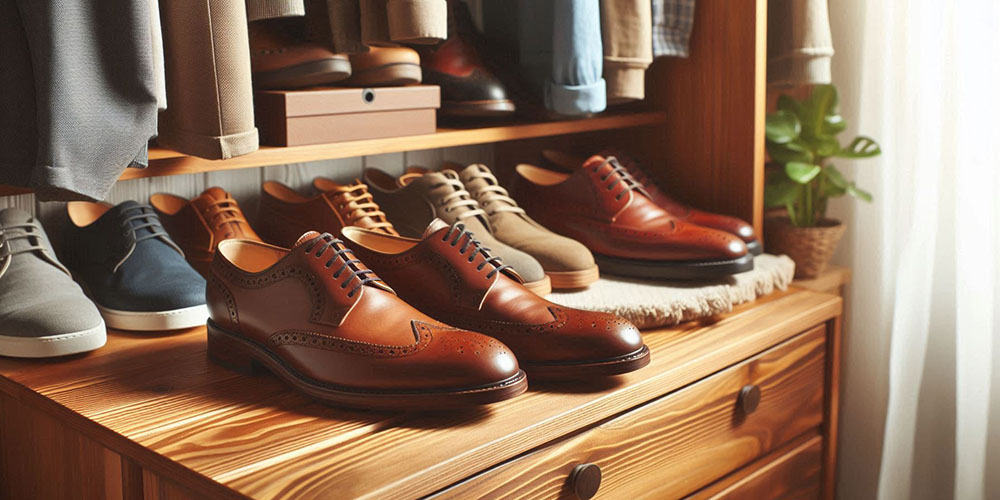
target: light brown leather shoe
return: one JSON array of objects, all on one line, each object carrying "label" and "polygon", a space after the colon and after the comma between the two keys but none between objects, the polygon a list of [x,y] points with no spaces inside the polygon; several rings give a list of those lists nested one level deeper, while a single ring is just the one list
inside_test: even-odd
[{"label": "light brown leather shoe", "polygon": [[515,197],[530,215],[548,228],[582,242],[593,252],[602,273],[645,278],[689,280],[713,280],[753,269],[753,260],[742,240],[729,233],[679,221],[653,202],[643,188],[625,169],[612,158],[592,156],[570,174],[524,164],[516,166],[517,176],[513,185]]},{"label": "light brown leather shoe", "polygon": [[343,227],[353,225],[377,230],[390,234],[398,234],[374,201],[366,186],[358,181],[349,185],[342,185],[326,178],[316,184],[322,187],[321,194],[311,197],[307,197],[278,182],[268,181],[263,184],[258,207],[258,229],[265,240],[288,248],[305,232],[316,229],[336,235]]},{"label": "light brown leather shoe", "polygon": [[437,409],[495,402],[513,397],[527,390],[526,378],[510,350],[499,342],[483,335],[446,326],[410,307],[332,235],[309,232],[290,250],[250,240],[227,240],[219,245],[206,291],[209,306],[208,355],[217,363],[246,373],[264,367],[291,386],[319,400],[338,405],[376,409]]},{"label": "light brown leather shoe", "polygon": [[399,86],[421,83],[422,74],[419,55],[415,50],[407,47],[369,47],[369,51],[356,53],[349,56],[352,72],[352,76],[337,85],[360,87]]},{"label": "light brown leather shoe", "polygon": [[[756,255],[763,253],[763,248],[752,225],[738,218],[730,216],[703,211],[685,204],[668,195],[642,168],[637,161],[624,153],[616,150],[606,150],[599,153],[603,156],[614,156],[646,191],[653,202],[668,212],[677,220],[727,232],[736,235],[743,240],[751,254]],[[550,163],[568,171],[575,170],[586,158],[545,149],[541,155]]]},{"label": "light brown leather shoe", "polygon": [[388,216],[402,236],[418,237],[432,220],[439,218],[450,224],[459,221],[463,222],[469,230],[475,233],[480,241],[519,273],[525,279],[525,286],[541,296],[551,292],[551,281],[535,258],[496,239],[486,213],[470,195],[454,171],[432,172],[411,170],[408,174],[396,178],[382,171],[368,167],[364,171],[364,180],[371,190],[375,200]]},{"label": "light brown leather shoe", "polygon": [[210,266],[218,244],[225,239],[238,238],[260,241],[260,237],[250,226],[235,199],[226,191],[218,187],[212,187],[190,201],[172,194],[158,193],[151,196],[149,201],[164,227],[183,252],[186,259],[192,267],[204,276],[208,275]]},{"label": "light brown leather shoe", "polygon": [[335,53],[320,44],[307,42],[292,35],[291,21],[280,19],[269,19],[249,23],[250,60],[254,87],[261,89],[292,89],[334,83],[351,76],[351,65],[347,56]]},{"label": "light brown leather shoe", "polygon": [[649,352],[636,328],[628,322],[611,314],[578,310],[557,305],[533,294],[523,286],[519,275],[481,245],[460,221],[450,226],[440,220],[434,220],[419,240],[393,236],[359,228],[345,228],[342,232],[346,243],[367,263],[397,289],[404,300],[438,320],[495,337],[510,347],[532,379],[561,379],[600,375],[610,375],[634,371],[649,363]]}]

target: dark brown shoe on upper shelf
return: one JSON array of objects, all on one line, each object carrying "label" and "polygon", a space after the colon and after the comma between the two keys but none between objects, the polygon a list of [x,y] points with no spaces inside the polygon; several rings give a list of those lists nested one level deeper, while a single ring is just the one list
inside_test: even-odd
[{"label": "dark brown shoe on upper shelf", "polygon": [[337,84],[342,86],[359,87],[400,86],[420,83],[422,79],[422,74],[419,55],[414,49],[406,47],[370,47],[368,51],[355,53],[349,56],[352,72],[351,77]]},{"label": "dark brown shoe on upper shelf", "polygon": [[171,194],[159,193],[150,196],[150,203],[167,232],[183,251],[185,257],[191,266],[204,276],[208,275],[210,265],[218,244],[225,239],[236,238],[255,240],[260,241],[260,237],[250,226],[235,199],[227,191],[213,186],[191,201]]},{"label": "dark brown shoe on upper shelf", "polygon": [[[752,225],[736,217],[713,213],[701,210],[682,203],[670,196],[651,179],[637,161],[624,153],[616,150],[605,150],[600,155],[615,157],[626,169],[644,188],[653,202],[668,212],[677,220],[727,232],[740,237],[747,246],[749,252],[753,255],[759,255],[763,252],[763,248]],[[546,160],[562,169],[571,171],[581,164],[584,158],[564,153],[548,150],[541,153]]]},{"label": "dark brown shoe on upper shelf", "polygon": [[291,250],[249,240],[227,240],[220,244],[207,287],[208,311],[208,355],[219,364],[246,373],[265,368],[290,385],[313,398],[332,404],[369,409],[439,409],[491,403],[515,397],[527,389],[527,380],[510,349],[493,338],[441,324],[406,304],[339,241],[329,234],[305,233]]},{"label": "dark brown shoe on upper shelf", "polygon": [[529,215],[549,229],[579,241],[591,249],[602,273],[642,278],[688,280],[713,280],[753,269],[753,260],[742,240],[729,233],[679,221],[652,201],[649,195],[624,167],[611,157],[592,156],[569,174],[525,164],[518,165],[512,191],[514,196]]},{"label": "dark brown shoe on upper shelf", "polygon": [[358,180],[346,186],[327,179],[320,179],[321,194],[307,197],[276,181],[268,181],[263,183],[258,208],[258,229],[264,240],[289,248],[304,232],[316,229],[336,235],[343,227],[353,225],[372,229],[391,234],[398,234],[374,201],[366,186]]},{"label": "dark brown shoe on upper shelf", "polygon": [[394,287],[405,301],[440,321],[495,337],[511,348],[524,369],[532,379],[562,379],[619,374],[636,370],[648,364],[649,353],[637,328],[615,315],[567,308],[545,300],[524,287],[519,275],[484,248],[461,222],[450,225],[435,219],[419,239],[394,236],[354,227],[345,228],[342,233],[348,246],[375,271]]},{"label": "dark brown shoe on upper shelf", "polygon": [[320,44],[308,42],[293,33],[296,29],[295,20],[281,19],[270,19],[249,23],[249,33],[252,77],[254,86],[259,89],[272,89],[283,90],[328,84],[343,80],[351,75],[351,65],[346,55],[335,53]]},{"label": "dark brown shoe on upper shelf", "polygon": [[457,117],[492,117],[512,115],[517,109],[502,81],[483,64],[475,39],[475,28],[464,2],[449,2],[449,38],[437,47],[422,52],[423,83],[439,85],[441,94],[441,115]]}]

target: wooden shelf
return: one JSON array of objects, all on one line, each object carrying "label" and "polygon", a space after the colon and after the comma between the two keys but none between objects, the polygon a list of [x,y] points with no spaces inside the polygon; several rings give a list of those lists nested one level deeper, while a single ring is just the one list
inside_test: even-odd
[{"label": "wooden shelf", "polygon": [[121,175],[121,180],[158,176],[188,174],[209,171],[238,169],[397,152],[460,146],[624,128],[659,125],[665,123],[666,115],[661,110],[601,116],[586,119],[510,124],[495,126],[463,129],[455,128],[440,128],[432,134],[291,147],[271,147],[263,146],[256,152],[226,160],[208,160],[182,154],[174,151],[156,148],[150,150],[150,166],[145,169],[128,169]]},{"label": "wooden shelf", "polygon": [[[149,152],[149,167],[144,169],[125,169],[119,180],[198,173],[202,172],[239,169],[399,152],[480,144],[626,128],[662,125],[666,123],[666,113],[662,111],[644,111],[599,115],[593,118],[523,123],[513,123],[477,128],[440,128],[433,134],[289,147],[275,147],[263,146],[256,152],[226,160],[208,160],[161,148],[151,148]],[[0,185],[0,196],[31,193],[30,189]]]}]

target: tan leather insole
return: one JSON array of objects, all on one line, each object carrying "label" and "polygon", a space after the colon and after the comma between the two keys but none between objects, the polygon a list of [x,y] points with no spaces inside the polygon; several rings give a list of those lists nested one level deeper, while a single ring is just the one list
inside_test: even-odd
[{"label": "tan leather insole", "polygon": [[276,181],[267,181],[262,185],[262,189],[270,195],[278,199],[287,203],[302,203],[308,201],[308,199],[284,184]]},{"label": "tan leather insole", "polygon": [[187,203],[187,200],[175,195],[167,193],[155,193],[150,198],[150,204],[158,210],[167,214],[173,215],[180,211]]},{"label": "tan leather insole", "polygon": [[350,226],[342,229],[342,233],[344,237],[373,251],[388,254],[396,254],[404,252],[414,247],[420,240],[396,236],[387,235],[358,227]]},{"label": "tan leather insole", "polygon": [[313,187],[322,192],[337,191],[344,187],[343,185],[330,179],[323,177],[318,177],[313,180]]},{"label": "tan leather insole", "polygon": [[67,203],[67,212],[70,219],[73,223],[79,227],[83,227],[91,224],[112,208],[112,205],[104,202],[95,203],[82,201],[76,201]]},{"label": "tan leather insole", "polygon": [[515,168],[518,173],[530,181],[540,185],[548,186],[558,184],[570,177],[570,174],[550,170],[527,164],[518,164]]},{"label": "tan leather insole", "polygon": [[220,242],[217,251],[237,267],[245,271],[254,273],[263,271],[273,265],[288,253],[287,249],[251,240],[230,239]]}]

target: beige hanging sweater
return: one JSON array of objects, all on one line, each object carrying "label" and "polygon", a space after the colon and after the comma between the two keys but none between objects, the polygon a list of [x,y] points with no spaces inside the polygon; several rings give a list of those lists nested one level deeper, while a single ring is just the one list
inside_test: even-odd
[{"label": "beige hanging sweater", "polygon": [[768,60],[767,77],[769,85],[778,86],[792,86],[831,83],[831,58],[834,54],[829,19],[827,0],[771,0],[768,5]]},{"label": "beige hanging sweater", "polygon": [[645,71],[652,62],[652,35],[651,4],[650,0],[601,0],[601,23],[604,55],[603,74],[606,83],[608,104],[615,104],[644,98]]}]

